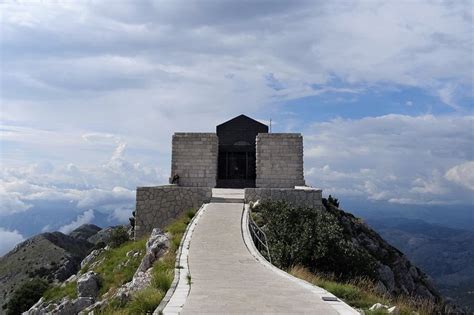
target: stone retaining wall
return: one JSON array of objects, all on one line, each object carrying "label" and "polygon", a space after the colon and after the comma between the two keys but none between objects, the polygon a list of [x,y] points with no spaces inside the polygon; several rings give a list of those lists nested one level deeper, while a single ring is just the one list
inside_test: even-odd
[{"label": "stone retaining wall", "polygon": [[155,227],[163,228],[189,209],[197,209],[204,203],[209,202],[212,196],[212,188],[208,187],[184,187],[173,185],[164,185],[166,186],[148,187],[138,187],[136,196],[135,231],[135,237],[140,238],[150,233]]},{"label": "stone retaining wall", "polygon": [[179,186],[194,187],[216,187],[217,169],[218,147],[218,136],[214,133],[175,133],[172,138],[172,162],[170,184],[172,179],[175,175],[179,175]]},{"label": "stone retaining wall", "polygon": [[303,169],[303,139],[301,134],[297,133],[258,133],[256,140],[256,187],[265,188],[292,188],[305,185]]},{"label": "stone retaining wall", "polygon": [[245,188],[245,203],[254,202],[258,200],[265,201],[271,200],[272,201],[285,201],[297,207],[323,208],[322,199],[322,190],[318,189],[302,189],[280,188]]}]

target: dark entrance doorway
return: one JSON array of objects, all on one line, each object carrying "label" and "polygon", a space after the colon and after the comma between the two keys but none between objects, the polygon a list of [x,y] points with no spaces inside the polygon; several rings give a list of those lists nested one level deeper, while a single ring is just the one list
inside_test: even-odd
[{"label": "dark entrance doorway", "polygon": [[218,166],[218,174],[217,187],[224,188],[236,188],[255,187],[256,171],[256,159],[255,140],[258,133],[268,133],[268,127],[263,124],[244,115],[240,115],[216,127],[217,135],[219,139]]}]

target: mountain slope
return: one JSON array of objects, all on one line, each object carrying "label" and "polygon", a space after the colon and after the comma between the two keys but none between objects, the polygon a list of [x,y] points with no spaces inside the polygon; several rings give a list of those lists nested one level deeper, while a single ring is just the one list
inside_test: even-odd
[{"label": "mountain slope", "polygon": [[15,290],[28,280],[36,277],[45,279],[49,282],[56,281],[62,282],[77,271],[83,258],[90,252],[94,244],[87,241],[84,237],[94,235],[93,231],[97,231],[101,229],[96,226],[89,225],[79,227],[68,235],[58,232],[40,234],[26,240],[18,245],[11,251],[4,256],[0,258],[0,304],[3,310],[11,295]]},{"label": "mountain slope", "polygon": [[266,234],[268,241],[272,262],[283,270],[287,270],[295,266],[300,266],[316,274],[327,275],[338,281],[347,283],[361,278],[368,278],[374,283],[376,291],[391,297],[395,300],[400,297],[411,297],[413,302],[422,300],[440,309],[445,307],[443,297],[433,284],[429,276],[412,263],[402,252],[388,243],[376,232],[360,219],[338,208],[334,205],[324,200],[325,209],[297,208],[285,202],[262,202],[253,208],[253,218]]},{"label": "mountain slope", "polygon": [[457,304],[469,307],[474,309],[474,232],[453,229],[427,223],[420,220],[413,220],[401,218],[394,218],[389,220],[376,220],[372,219],[368,221],[386,240],[393,244],[403,252],[415,263],[421,267],[433,278],[443,295],[453,299]]}]

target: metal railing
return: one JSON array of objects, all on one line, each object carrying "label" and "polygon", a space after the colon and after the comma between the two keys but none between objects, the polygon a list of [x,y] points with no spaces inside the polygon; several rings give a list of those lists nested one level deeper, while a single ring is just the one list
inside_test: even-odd
[{"label": "metal railing", "polygon": [[250,208],[249,209],[248,213],[249,217],[249,229],[253,243],[254,243],[258,251],[271,263],[271,257],[266,235],[264,231],[256,224],[252,217],[252,212]]}]

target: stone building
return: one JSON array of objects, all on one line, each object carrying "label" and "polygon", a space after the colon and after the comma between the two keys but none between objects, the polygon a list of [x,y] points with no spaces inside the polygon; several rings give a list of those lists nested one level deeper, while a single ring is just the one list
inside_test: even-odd
[{"label": "stone building", "polygon": [[173,183],[173,178],[180,179],[176,181],[179,186],[194,187],[241,188],[265,188],[269,187],[292,188],[305,185],[303,170],[303,142],[302,135],[298,133],[268,133],[268,126],[261,123],[244,115],[240,115],[216,127],[216,133],[174,133],[172,141],[172,161],[170,183]]},{"label": "stone building", "polygon": [[298,206],[322,207],[322,190],[305,187],[303,168],[303,139],[300,133],[269,133],[268,126],[244,115],[240,115],[217,126],[215,133],[196,133],[176,132],[172,138],[172,151],[170,185],[137,188],[135,232],[135,237],[143,237],[155,227],[163,227],[185,211],[211,201],[213,188],[245,188],[244,195],[245,202],[268,199],[275,200],[284,200]]}]

